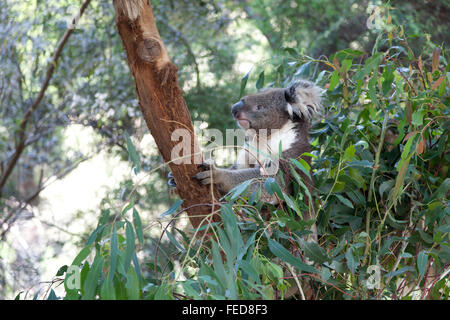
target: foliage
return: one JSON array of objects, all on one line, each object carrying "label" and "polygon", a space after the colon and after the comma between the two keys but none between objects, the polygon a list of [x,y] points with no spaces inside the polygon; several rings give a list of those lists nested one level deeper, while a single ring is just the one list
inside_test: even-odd
[{"label": "foliage", "polygon": [[[145,230],[132,199],[113,222],[108,219],[109,211],[103,212],[97,226],[72,264],[80,275],[80,289],[71,289],[68,285],[76,272],[65,276],[66,299],[260,299],[283,299],[291,288],[312,286],[314,299],[448,299],[450,292],[447,274],[450,260],[449,233],[450,213],[448,199],[450,180],[448,176],[449,88],[449,71],[446,52],[429,42],[420,53],[413,52],[402,29],[391,24],[389,15],[386,28],[380,32],[371,53],[348,49],[339,51],[328,59],[313,59],[292,49],[286,53],[291,55],[286,64],[279,65],[265,78],[275,80],[270,85],[283,85],[298,77],[309,77],[326,88],[327,115],[325,119],[315,124],[312,131],[314,194],[310,196],[299,176],[295,176],[299,187],[294,195],[285,194],[285,187],[268,178],[262,187],[285,202],[277,207],[260,201],[261,189],[248,194],[249,181],[239,185],[223,198],[220,209],[221,223],[215,224],[205,233],[206,225],[197,230],[182,230],[172,225],[182,212],[179,201],[161,217],[171,217],[160,239],[166,238],[173,250],[166,252],[158,245],[153,257],[146,257],[147,275],[143,273],[138,257]],[[299,219],[305,209],[304,198],[308,196],[313,198],[319,237],[318,244],[308,239],[312,222]],[[134,168],[139,167],[137,154],[129,139],[128,149]],[[308,171],[307,164],[291,158],[291,165]],[[257,87],[262,87],[261,76],[257,76]]]},{"label": "foliage", "polygon": [[[448,268],[449,255],[448,202],[448,56],[441,44],[448,42],[449,6],[446,1],[395,1],[393,9],[380,1],[287,1],[198,0],[194,1],[152,1],[158,26],[173,61],[180,68],[179,77],[193,120],[204,120],[212,128],[224,129],[233,126],[232,118],[223,116],[251,82],[258,90],[270,86],[284,86],[296,78],[309,78],[326,88],[327,117],[311,130],[314,151],[313,176],[315,182],[314,203],[320,237],[318,244],[306,241],[309,223],[295,218],[304,208],[301,180],[298,193],[294,196],[283,193],[284,186],[278,186],[269,179],[264,186],[285,200],[285,207],[275,208],[258,201],[258,194],[246,194],[244,184],[222,202],[223,224],[217,225],[209,238],[194,235],[195,230],[185,230],[177,224],[181,215],[178,202],[156,223],[169,223],[159,241],[148,234],[147,215],[170,202],[160,157],[132,151],[129,155],[135,170],[153,174],[151,182],[136,186],[131,179],[125,180],[102,200],[98,225],[73,263],[77,268],[61,267],[55,282],[65,273],[68,278],[78,268],[81,273],[81,290],[71,290],[66,286],[66,298],[244,298],[285,298],[287,288],[297,288],[292,271],[300,275],[300,285],[312,286],[320,299],[424,297],[430,291],[433,298],[448,299],[448,279],[438,279]],[[93,128],[102,138],[97,147],[126,158],[134,147],[125,132],[138,139],[147,131],[138,112],[134,89],[120,40],[115,29],[111,2],[93,1],[64,50],[46,95],[30,121],[25,151],[0,200],[0,226],[12,226],[24,206],[35,208],[38,194],[54,178],[60,178],[91,155],[62,151],[64,128],[74,124]],[[39,91],[55,46],[67,27],[67,18],[74,13],[73,1],[0,1],[0,75],[0,174],[16,148],[16,135],[21,119]],[[240,81],[243,71],[237,57],[262,52],[261,61]],[[369,289],[363,283],[371,276],[370,265],[380,266],[382,278],[380,290]],[[366,28],[371,5],[381,5],[381,14],[385,16],[376,28]],[[4,265],[0,259],[0,296],[8,286],[3,275]],[[269,220],[261,218],[260,208],[271,211]],[[114,208],[120,200],[126,202],[123,210]],[[390,20],[403,24],[405,31],[391,24]],[[304,167],[304,163],[292,161],[293,166]],[[8,230],[0,229],[2,240]],[[227,257],[221,265],[219,255]],[[51,290],[49,298],[57,298]]]},{"label": "foliage", "polygon": [[[233,125],[231,119],[224,121],[223,115],[238,98],[239,85],[236,61],[238,56],[263,51],[268,53],[263,55],[278,64],[286,64],[284,48],[298,48],[300,52],[313,56],[327,55],[347,47],[367,51],[375,41],[377,30],[367,28],[366,21],[372,5],[382,5],[379,1],[243,1],[197,1],[152,1],[160,33],[168,48],[171,58],[179,68],[179,78],[193,119],[207,122],[210,127],[223,130]],[[10,212],[16,209],[3,199],[13,197],[13,203],[26,201],[28,196],[46,185],[45,181],[54,176],[61,177],[91,155],[78,153],[70,156],[62,151],[64,128],[76,124],[94,129],[103,138],[98,147],[125,157],[125,131],[141,136],[144,125],[140,119],[135,95],[121,42],[114,27],[114,14],[111,2],[93,1],[64,50],[47,93],[30,122],[25,151],[5,189],[0,204]],[[68,19],[75,13],[76,5],[71,1],[24,2],[3,0],[0,12],[1,20],[0,37],[2,56],[0,63],[0,73],[6,81],[0,82],[0,172],[5,168],[16,147],[15,135],[23,115],[37,94],[55,46],[67,27]],[[448,5],[444,0],[431,3],[397,1],[391,14],[418,38],[414,43],[420,48],[427,37],[418,37],[423,30],[433,31],[429,36],[434,43],[448,42]],[[151,157],[143,166],[155,166],[159,161],[159,157]],[[270,46],[263,45],[262,36]]]},{"label": "foliage", "polygon": [[[314,56],[328,55],[348,47],[359,50],[367,51],[371,49],[374,43],[378,32],[377,28],[368,28],[368,16],[372,16],[376,23],[382,23],[382,17],[388,10],[396,22],[405,26],[407,33],[411,36],[419,37],[424,31],[430,33],[429,37],[436,43],[448,42],[448,34],[449,22],[447,18],[450,8],[449,3],[445,1],[433,1],[432,5],[425,1],[410,1],[406,0],[388,1],[355,0],[332,1],[319,1],[297,0],[288,1],[278,0],[273,1],[263,0],[254,1],[241,0],[228,3],[234,10],[240,9],[245,13],[245,17],[250,20],[252,25],[263,34],[267,41],[271,50],[277,53],[284,47],[291,47],[298,48],[306,54]],[[418,49],[423,45],[423,41],[417,41],[413,44],[413,48]]]}]

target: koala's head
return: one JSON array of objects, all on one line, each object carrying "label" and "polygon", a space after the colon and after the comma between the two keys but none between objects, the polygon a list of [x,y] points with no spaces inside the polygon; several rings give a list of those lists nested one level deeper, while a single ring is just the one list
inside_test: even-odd
[{"label": "koala's head", "polygon": [[264,129],[280,129],[290,120],[296,122],[307,122],[313,117],[321,113],[321,107],[320,98],[322,90],[313,83],[305,80],[300,80],[286,88],[272,88],[264,90],[256,94],[245,96],[237,103],[232,108],[232,114],[238,123],[240,127],[246,130],[251,129],[257,130]]}]

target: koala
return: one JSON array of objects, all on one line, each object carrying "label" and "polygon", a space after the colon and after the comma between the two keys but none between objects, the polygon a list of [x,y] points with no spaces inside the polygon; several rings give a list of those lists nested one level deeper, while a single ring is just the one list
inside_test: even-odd
[{"label": "koala", "polygon": [[[285,88],[269,88],[258,93],[246,96],[232,106],[232,115],[240,127],[245,131],[247,147],[242,149],[238,154],[236,163],[228,168],[219,168],[210,163],[205,163],[200,166],[206,170],[198,173],[193,177],[203,185],[214,183],[222,195],[226,194],[234,187],[250,179],[262,182],[268,177],[272,175],[281,187],[281,176],[285,178],[286,185],[290,187],[290,175],[289,158],[298,158],[304,153],[310,151],[309,134],[310,120],[322,114],[321,95],[323,90],[310,81],[300,80]],[[297,171],[312,195],[313,183],[303,172]],[[262,188],[262,196],[264,200],[271,200],[273,204],[276,200]],[[306,155],[303,159],[310,165],[311,159]],[[304,220],[314,218],[305,212]],[[252,183],[251,188],[257,187]]]}]

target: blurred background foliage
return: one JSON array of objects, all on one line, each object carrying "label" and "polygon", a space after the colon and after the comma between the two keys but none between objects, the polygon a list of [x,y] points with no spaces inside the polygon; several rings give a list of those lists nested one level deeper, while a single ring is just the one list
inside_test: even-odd
[{"label": "blurred background foliage", "polygon": [[[144,225],[172,206],[176,199],[166,185],[166,171],[140,114],[132,81],[121,42],[115,28],[113,7],[111,1],[92,1],[64,50],[45,96],[32,118],[27,131],[26,148],[0,198],[0,298],[11,298],[20,290],[35,294],[55,271],[49,261],[64,251],[71,257],[83,246],[102,211],[111,219],[122,213],[123,202],[133,193],[133,203],[139,211]],[[158,27],[172,60],[179,67],[179,81],[194,122],[200,120],[203,126],[222,130],[235,127],[229,107],[238,100],[243,76],[249,73],[246,93],[254,92],[261,87],[261,78],[265,86],[281,86],[298,77],[316,79],[320,84],[337,86],[328,92],[331,110],[340,111],[332,102],[341,97],[343,88],[335,82],[343,75],[333,75],[329,66],[314,60],[325,60],[332,64],[334,53],[348,48],[365,53],[353,58],[363,64],[365,59],[378,51],[383,52],[392,47],[389,41],[379,41],[380,29],[385,31],[386,21],[379,18],[388,12],[395,23],[402,26],[409,39],[410,50],[418,56],[431,57],[433,48],[449,43],[450,5],[447,1],[392,1],[388,10],[384,1],[277,0],[185,1],[152,1]],[[0,0],[0,173],[4,169],[16,147],[18,125],[39,91],[50,59],[59,40],[82,1],[32,1]],[[48,190],[61,181],[67,181],[72,173],[81,177],[80,167],[90,162],[99,171],[108,166],[106,176],[115,176],[115,181],[93,181],[94,176],[85,175],[79,183],[81,189],[93,185],[104,186],[104,190],[91,207],[76,207],[61,220],[66,213],[49,210],[55,197]],[[350,127],[337,112],[328,125],[319,126],[312,134],[317,136],[316,144],[349,146],[331,131],[341,126],[343,134]],[[360,135],[369,143],[381,133],[383,118],[366,108],[359,115],[366,121]],[[131,136],[139,152],[144,175],[137,178],[129,173],[126,162],[128,157],[125,131]],[[341,160],[331,157],[318,162],[317,187],[324,196],[331,190],[329,171]],[[154,255],[160,232],[144,232],[146,246],[140,251],[141,257]],[[49,238],[36,242],[44,246],[33,255],[36,227],[28,224],[36,220]],[[364,218],[361,212],[353,218],[343,217],[340,221],[358,229]],[[333,196],[328,208],[349,209],[348,202]],[[319,217],[319,227],[329,232],[326,215],[333,216],[331,209],[325,209]],[[170,253],[177,250],[170,241],[162,241],[162,248]],[[76,196],[80,189],[73,188],[73,197],[81,206],[84,198]],[[386,169],[385,182],[397,174]],[[348,196],[354,203],[358,201],[358,195]],[[358,182],[358,177],[354,170],[350,174]],[[350,98],[346,96],[343,103],[351,104]],[[104,159],[119,159],[114,164]],[[101,154],[104,160],[93,162]],[[368,28],[368,18],[375,27]],[[430,161],[445,161],[433,157]],[[398,159],[393,155],[392,166]],[[374,8],[381,8],[379,16]],[[337,57],[339,63],[346,59]]]}]

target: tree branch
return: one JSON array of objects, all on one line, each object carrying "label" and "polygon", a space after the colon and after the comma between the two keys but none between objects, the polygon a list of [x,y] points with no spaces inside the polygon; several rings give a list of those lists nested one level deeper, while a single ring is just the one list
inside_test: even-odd
[{"label": "tree branch", "polygon": [[[26,139],[25,132],[30,118],[41,102],[44,96],[57,65],[58,60],[67,41],[74,29],[72,28],[68,28],[62,37],[59,43],[47,70],[46,76],[39,93],[37,97],[27,111],[24,116],[20,124],[18,133],[19,139],[16,149],[11,159],[7,165],[0,179],[0,199],[2,195],[2,191],[18,160],[26,147],[25,141]],[[81,7],[79,13],[79,17],[81,17],[89,4],[92,0],[86,0]]]},{"label": "tree branch", "polygon": [[[171,61],[157,28],[150,1],[144,0],[113,0],[116,13],[116,25],[124,47],[132,76],[133,75],[140,107],[144,119],[152,135],[165,162],[169,164],[176,183],[178,193],[183,200],[183,208],[190,207],[187,211],[192,225],[196,228],[205,223],[203,218],[215,211],[213,207],[220,195],[215,187],[200,185],[193,177],[199,170],[198,166],[202,160],[201,150],[194,132],[192,121],[177,78],[177,68]],[[177,138],[181,140],[183,154],[182,159],[174,159],[180,155],[173,152],[179,148],[180,143],[174,139],[173,133],[179,133],[183,132],[183,136]],[[200,203],[212,203],[213,210],[207,207],[192,207]],[[218,215],[213,214],[213,220],[219,220]]]}]

